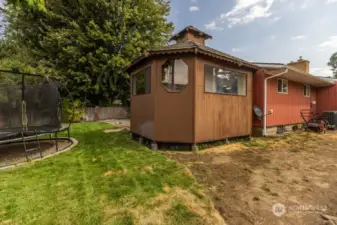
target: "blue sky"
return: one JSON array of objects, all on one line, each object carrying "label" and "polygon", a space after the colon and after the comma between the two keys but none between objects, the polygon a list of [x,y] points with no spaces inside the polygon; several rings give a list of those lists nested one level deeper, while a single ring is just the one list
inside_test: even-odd
[{"label": "blue sky", "polygon": [[171,13],[168,19],[174,23],[176,32],[191,24],[200,29],[213,36],[213,39],[207,41],[207,45],[225,52],[232,55],[251,61],[266,62],[277,62],[286,63],[297,60],[300,56],[311,61],[310,65],[312,74],[323,76],[330,76],[333,74],[327,64],[331,55],[337,51],[337,0],[171,0]]}]

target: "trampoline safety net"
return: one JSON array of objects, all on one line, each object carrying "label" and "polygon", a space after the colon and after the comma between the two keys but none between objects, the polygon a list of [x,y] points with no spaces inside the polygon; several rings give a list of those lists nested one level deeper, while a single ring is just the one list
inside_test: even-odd
[{"label": "trampoline safety net", "polygon": [[[20,136],[22,131],[25,136],[28,136],[36,133],[40,134],[57,132],[61,127],[62,115],[61,102],[61,97],[59,91],[59,83],[44,77],[32,77],[26,74],[8,74],[0,73],[0,140],[12,138]],[[16,76],[12,79],[7,79],[11,76]]]}]

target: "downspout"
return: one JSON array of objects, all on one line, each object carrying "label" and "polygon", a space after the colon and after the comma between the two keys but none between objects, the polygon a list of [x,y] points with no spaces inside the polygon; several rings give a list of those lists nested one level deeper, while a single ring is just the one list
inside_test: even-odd
[{"label": "downspout", "polygon": [[267,83],[269,79],[273,79],[274,78],[279,77],[289,72],[287,66],[285,66],[286,70],[285,71],[275,75],[268,77],[264,79],[264,106],[263,123],[263,136],[268,136],[267,131]]}]

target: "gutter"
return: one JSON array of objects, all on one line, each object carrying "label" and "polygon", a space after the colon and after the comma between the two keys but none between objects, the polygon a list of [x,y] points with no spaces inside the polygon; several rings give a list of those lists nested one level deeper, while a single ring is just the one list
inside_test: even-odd
[{"label": "gutter", "polygon": [[273,79],[274,78],[279,77],[287,73],[288,73],[289,70],[287,66],[281,67],[287,69],[285,71],[275,75],[268,77],[264,79],[264,107],[263,124],[263,136],[268,136],[267,131],[267,83],[269,79]]},{"label": "gutter", "polygon": [[325,80],[319,77],[313,75],[309,73],[304,72],[296,68],[289,66],[287,66],[287,68],[295,72],[300,73],[307,76],[309,75],[312,79],[314,79],[318,81],[318,80],[326,83],[327,84],[333,85],[333,83],[331,81]]}]

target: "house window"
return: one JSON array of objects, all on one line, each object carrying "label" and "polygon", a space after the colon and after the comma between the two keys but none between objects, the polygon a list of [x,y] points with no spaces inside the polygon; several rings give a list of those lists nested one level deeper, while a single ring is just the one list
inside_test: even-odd
[{"label": "house window", "polygon": [[168,91],[173,92],[181,92],[188,84],[188,66],[183,60],[179,59],[172,59],[174,60],[169,60],[163,65],[162,70],[162,83],[163,85]]},{"label": "house window", "polygon": [[205,92],[213,93],[226,94],[242,96],[246,96],[247,80],[247,76],[246,74],[228,70],[215,67],[207,65],[206,64],[204,68],[205,80]]},{"label": "house window", "polygon": [[150,94],[151,92],[151,67],[149,67],[145,69],[132,76],[132,94],[135,95]]},{"label": "house window", "polygon": [[310,85],[304,85],[304,96],[306,97],[310,97]]},{"label": "house window", "polygon": [[278,79],[277,82],[277,89],[278,93],[283,93],[287,94],[288,92],[288,80],[282,79]]}]

